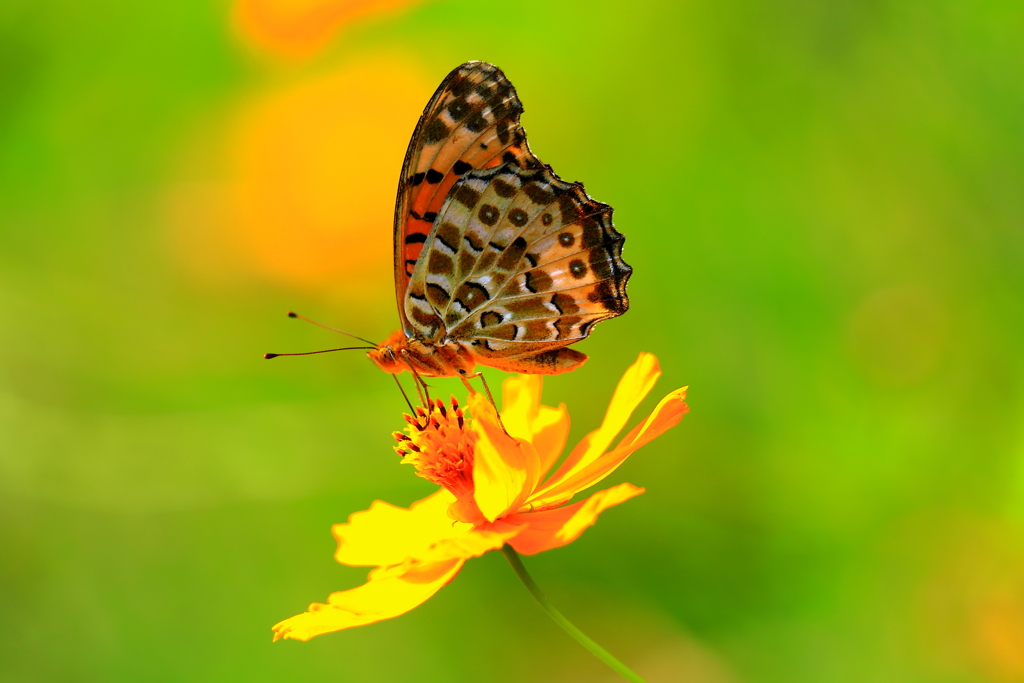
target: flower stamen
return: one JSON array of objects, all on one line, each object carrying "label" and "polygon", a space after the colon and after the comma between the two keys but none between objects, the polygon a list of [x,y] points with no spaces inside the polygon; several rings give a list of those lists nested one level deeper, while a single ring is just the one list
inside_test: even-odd
[{"label": "flower stamen", "polygon": [[446,488],[458,497],[472,491],[472,466],[474,449],[477,435],[467,428],[466,416],[453,396],[449,408],[440,398],[429,404],[429,412],[422,407],[417,407],[415,416],[406,414],[407,434],[395,431],[394,438],[401,444],[394,449],[403,457],[403,463],[411,464],[417,469],[417,475]]}]

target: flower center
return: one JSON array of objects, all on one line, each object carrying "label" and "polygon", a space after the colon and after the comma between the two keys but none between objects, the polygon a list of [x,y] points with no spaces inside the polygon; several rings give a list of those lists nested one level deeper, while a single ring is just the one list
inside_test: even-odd
[{"label": "flower center", "polygon": [[471,430],[467,429],[465,415],[453,396],[449,408],[439,399],[429,406],[429,411],[418,406],[415,416],[404,416],[409,425],[404,433],[394,431],[393,436],[400,443],[394,449],[402,458],[403,464],[413,464],[419,476],[445,488],[459,498],[473,490],[472,473],[474,448],[478,436]]}]

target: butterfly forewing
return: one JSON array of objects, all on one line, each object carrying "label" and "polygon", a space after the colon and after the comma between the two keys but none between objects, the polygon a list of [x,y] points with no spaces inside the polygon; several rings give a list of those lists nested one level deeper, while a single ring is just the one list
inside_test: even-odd
[{"label": "butterfly forewing", "polygon": [[561,348],[587,336],[595,323],[622,314],[628,307],[626,284],[632,269],[621,259],[622,236],[613,228],[611,207],[589,198],[580,183],[564,183],[548,167],[522,168],[514,164],[467,172],[452,189],[423,245],[424,253],[413,271],[404,312],[426,338],[444,336],[467,343],[483,363],[517,371],[542,372],[539,359],[579,363],[583,355]]},{"label": "butterfly forewing", "polygon": [[541,164],[530,151],[519,119],[523,109],[515,90],[500,69],[484,62],[468,62],[451,72],[441,84],[428,104],[415,129],[402,169],[395,215],[395,279],[399,310],[407,335],[421,332],[430,326],[408,317],[404,303],[410,279],[438,212],[460,176],[471,170],[508,164],[523,168],[537,167]]}]

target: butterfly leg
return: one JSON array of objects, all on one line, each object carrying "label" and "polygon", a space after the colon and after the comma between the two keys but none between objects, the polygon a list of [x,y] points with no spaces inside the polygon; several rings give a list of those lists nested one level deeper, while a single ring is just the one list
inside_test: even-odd
[{"label": "butterfly leg", "polygon": [[431,398],[429,392],[429,387],[421,376],[414,369],[412,372],[419,395],[420,401],[422,406],[429,411],[429,407],[431,404]]},{"label": "butterfly leg", "polygon": [[472,393],[476,393],[469,381],[470,379],[479,378],[483,385],[487,397],[492,406],[495,410],[499,425],[507,436],[508,434],[501,420],[500,414],[486,380],[482,372],[477,372],[469,375],[466,371],[459,369],[460,378],[465,386]]},{"label": "butterfly leg", "polygon": [[416,370],[410,359],[408,350],[403,349],[402,354],[406,361],[406,365],[413,376],[422,406],[429,411],[429,408],[431,400],[429,394],[429,387],[423,378]]},{"label": "butterfly leg", "polygon": [[401,384],[396,374],[392,375],[402,395],[410,410],[410,414],[415,415],[415,410],[409,398]]},{"label": "butterfly leg", "polygon": [[488,385],[481,371],[469,375],[466,371],[460,369],[458,372],[464,385],[471,393],[475,393],[476,391],[469,382],[470,379],[480,378],[484,388],[486,396],[496,411],[498,410]]}]

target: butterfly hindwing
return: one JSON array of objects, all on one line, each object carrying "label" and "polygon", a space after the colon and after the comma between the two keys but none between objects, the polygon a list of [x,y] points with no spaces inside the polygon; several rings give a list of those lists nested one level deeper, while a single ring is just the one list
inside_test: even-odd
[{"label": "butterfly hindwing", "polygon": [[415,129],[405,159],[399,184],[394,230],[396,295],[405,333],[423,335],[432,327],[424,321],[408,317],[404,303],[410,279],[439,210],[459,178],[470,170],[509,164],[524,168],[538,167],[540,163],[530,151],[520,121],[523,108],[513,87],[498,67],[482,62],[468,62],[454,70],[445,78],[429,102]]},{"label": "butterfly hindwing", "polygon": [[579,364],[586,356],[562,347],[586,337],[595,323],[622,314],[628,307],[626,284],[632,269],[621,259],[622,236],[613,228],[611,207],[589,198],[581,184],[562,181],[546,165],[527,169],[511,163],[488,169],[467,172],[453,188],[423,244],[424,254],[414,269],[405,301],[405,314],[431,338],[441,335],[467,343],[483,363],[504,369],[531,372],[559,372]]}]

